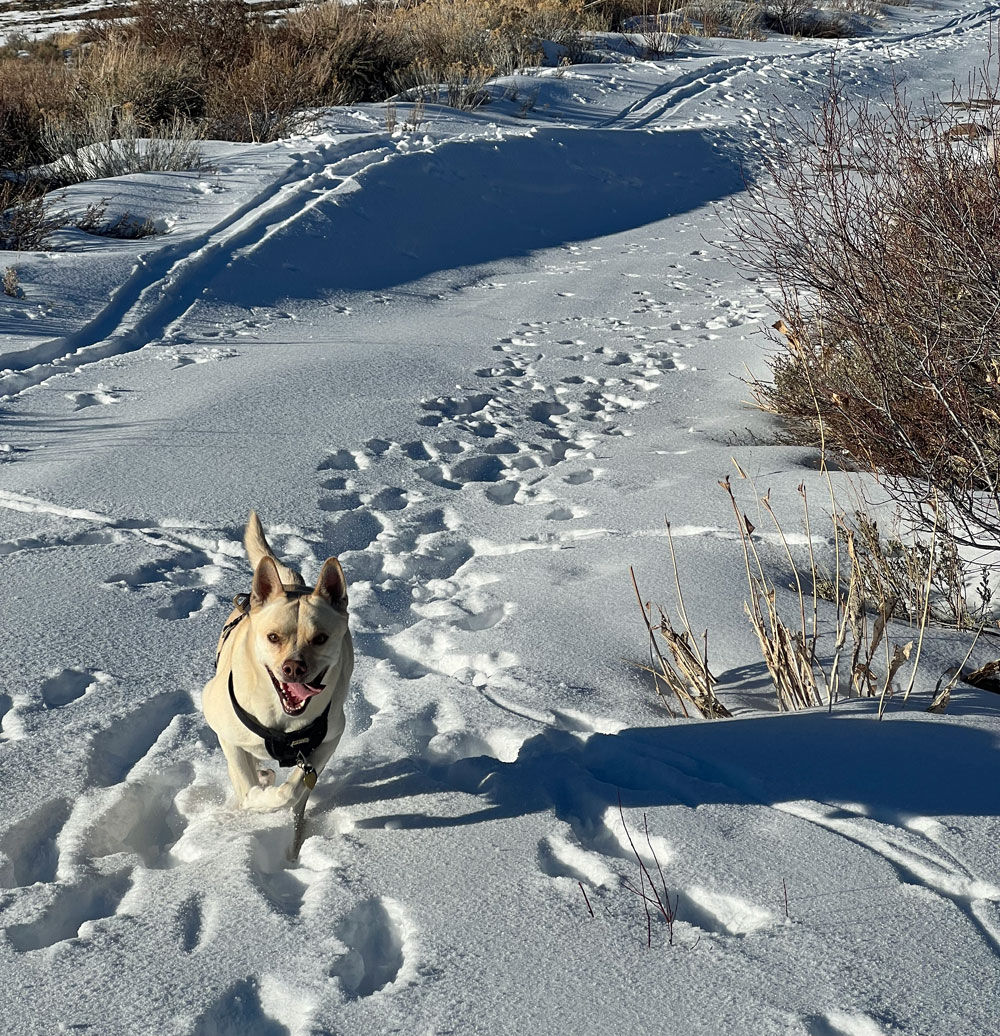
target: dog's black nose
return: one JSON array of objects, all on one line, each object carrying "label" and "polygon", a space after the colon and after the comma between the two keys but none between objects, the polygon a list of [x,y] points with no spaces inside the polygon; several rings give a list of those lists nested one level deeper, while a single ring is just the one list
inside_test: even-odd
[{"label": "dog's black nose", "polygon": [[299,681],[305,674],[306,668],[303,662],[298,659],[291,658],[286,660],[281,667],[282,674],[288,681]]}]

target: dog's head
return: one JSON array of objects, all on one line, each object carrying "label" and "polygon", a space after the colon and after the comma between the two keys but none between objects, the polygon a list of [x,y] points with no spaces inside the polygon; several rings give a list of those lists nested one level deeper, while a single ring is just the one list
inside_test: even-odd
[{"label": "dog's head", "polygon": [[313,696],[323,691],[328,681],[336,681],[348,635],[346,580],[337,558],[326,559],[314,590],[290,593],[283,587],[277,566],[272,558],[265,556],[256,566],[251,597],[252,645],[257,661],[266,669],[285,713],[293,717],[302,713]]}]

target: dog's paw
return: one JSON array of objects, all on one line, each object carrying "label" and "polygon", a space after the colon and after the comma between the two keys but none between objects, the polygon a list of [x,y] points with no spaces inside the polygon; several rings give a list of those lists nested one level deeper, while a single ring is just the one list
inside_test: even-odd
[{"label": "dog's paw", "polygon": [[293,804],[297,797],[295,789],[286,782],[279,786],[267,786],[251,787],[240,804],[241,808],[247,810],[264,811],[285,808]]},{"label": "dog's paw", "polygon": [[268,788],[274,785],[275,781],[275,771],[272,769],[260,769],[257,771],[258,777],[258,784],[260,788]]}]

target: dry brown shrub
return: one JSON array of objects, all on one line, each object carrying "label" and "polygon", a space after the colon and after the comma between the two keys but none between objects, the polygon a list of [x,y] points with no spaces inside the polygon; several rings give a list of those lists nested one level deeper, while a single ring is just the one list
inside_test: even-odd
[{"label": "dry brown shrub", "polygon": [[1,180],[0,185],[0,249],[14,251],[31,251],[43,248],[52,234],[70,223],[69,217],[64,213],[47,208],[44,200],[45,186],[37,181],[19,181]]},{"label": "dry brown shrub", "polygon": [[278,139],[302,127],[307,118],[305,110],[319,92],[314,89],[316,74],[313,61],[303,60],[295,47],[262,39],[247,60],[221,71],[208,88],[206,118],[208,134],[213,138],[262,142]]},{"label": "dry brown shrub", "polygon": [[75,108],[81,114],[93,112],[113,112],[129,105],[135,123],[150,130],[179,120],[190,120],[200,118],[205,112],[205,80],[193,56],[182,51],[151,48],[124,34],[110,39],[106,45],[90,49],[79,65],[75,90]]},{"label": "dry brown shrub", "polygon": [[766,175],[737,216],[738,256],[775,280],[778,351],[771,361],[773,382],[754,385],[758,404],[781,417],[798,439],[850,455],[860,465],[883,476],[909,519],[929,528],[936,521],[935,494],[950,508],[950,534],[960,543],[994,548],[1000,533],[1000,275],[1000,176],[996,148],[1000,124],[1000,103],[994,81],[982,77],[960,98],[917,108],[898,90],[887,105],[846,98],[835,80],[821,112],[812,123],[797,126],[795,144],[782,144],[789,127],[775,132]]},{"label": "dry brown shrub", "polygon": [[266,28],[253,9],[241,0],[136,0],[133,18],[111,30],[117,36],[121,30],[148,52],[181,53],[197,60],[203,72],[229,66],[250,56],[255,44]]},{"label": "dry brown shrub", "polygon": [[397,11],[396,18],[406,50],[413,58],[397,77],[398,88],[458,107],[474,107],[482,98],[481,85],[493,76],[508,74],[519,68],[539,65],[543,60],[545,40],[564,46],[570,56],[581,51],[580,27],[584,24],[584,4],[575,0],[563,4],[554,0],[429,0]]},{"label": "dry brown shrub", "polygon": [[0,169],[20,171],[48,160],[50,156],[43,143],[44,113],[68,111],[73,102],[74,75],[63,64],[27,61],[16,58],[0,61]]},{"label": "dry brown shrub", "polygon": [[818,8],[814,0],[764,0],[760,16],[760,24],[763,29],[788,35],[817,38],[840,38],[849,34],[852,22],[847,12]]},{"label": "dry brown shrub", "polygon": [[757,39],[761,37],[760,26],[761,9],[760,4],[741,0],[694,0],[694,2],[679,4],[676,10],[685,34],[715,37]]},{"label": "dry brown shrub", "polygon": [[406,35],[402,19],[383,7],[360,4],[350,6],[327,2],[308,6],[289,15],[285,28],[289,44],[297,49],[310,66],[313,88],[312,104],[340,104],[382,99],[396,92],[399,73],[415,58],[411,41]]}]

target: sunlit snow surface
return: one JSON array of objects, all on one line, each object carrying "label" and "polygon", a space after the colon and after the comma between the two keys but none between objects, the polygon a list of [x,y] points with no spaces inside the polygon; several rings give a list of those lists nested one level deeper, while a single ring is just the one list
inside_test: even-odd
[{"label": "sunlit snow surface", "polygon": [[[737,459],[785,519],[795,551],[804,551],[797,484],[810,486],[817,551],[829,548],[824,484],[809,450],[767,445],[768,421],[745,405],[747,372],[765,372],[766,287],[724,262],[720,211],[760,167],[767,114],[816,106],[835,50],[846,90],[878,96],[901,78],[910,94],[929,97],[985,59],[992,6],[947,3],[896,10],[869,37],[842,42],[688,40],[670,60],[547,69],[495,84],[492,103],[469,115],[429,105],[415,128],[403,103],[390,136],[383,106],[330,111],[312,135],[267,146],[207,144],[208,171],[134,176],[71,188],[55,203],[74,211],[99,198],[168,232],[133,243],[62,232],[58,252],[7,255],[24,293],[0,302],[0,579],[3,621],[0,1001],[5,1032],[228,1036],[536,1033],[791,1036],[969,1036],[1000,1031],[996,1016],[1000,945],[996,698],[960,690],[943,716],[924,712],[936,677],[966,653],[966,637],[931,630],[916,694],[879,724],[867,702],[780,717],[743,611],[743,563],[729,502],[717,485]],[[299,862],[288,865],[289,818],[232,813],[224,759],[197,706],[229,599],[250,585],[240,534],[249,508],[258,508],[276,551],[310,578],[335,553],[348,573],[357,661],[344,742],[314,793]],[[696,629],[710,628],[710,661],[732,721],[669,720],[641,670],[647,648],[628,568],[652,601],[674,600],[664,520],[671,520],[688,612]],[[654,914],[648,936],[634,848],[677,906],[673,932]],[[780,584],[784,551],[755,509],[762,554]],[[833,474],[848,507],[848,475]]]}]

